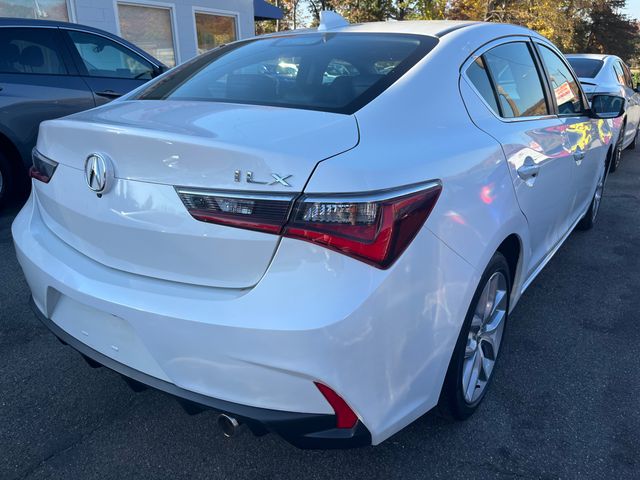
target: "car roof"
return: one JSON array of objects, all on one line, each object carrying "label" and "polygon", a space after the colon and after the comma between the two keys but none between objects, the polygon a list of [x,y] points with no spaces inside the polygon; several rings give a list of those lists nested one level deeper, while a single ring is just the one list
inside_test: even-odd
[{"label": "car roof", "polygon": [[617,58],[617,57],[611,55],[603,54],[587,54],[578,53],[574,54],[567,54],[566,57],[569,58],[581,58],[597,60],[605,60],[608,58],[612,57]]},{"label": "car roof", "polygon": [[[327,29],[323,32],[357,32],[380,33],[401,33],[441,37],[455,31],[470,30],[494,30],[501,35],[527,35],[544,38],[535,32],[524,27],[508,24],[489,22],[440,20],[403,20],[399,21],[371,22],[356,24],[351,24]],[[290,31],[283,31],[263,36],[276,36],[288,34],[301,34],[318,32],[315,28]]]},{"label": "car roof", "polygon": [[464,21],[453,21],[441,20],[427,21],[413,20],[411,21],[400,21],[374,22],[358,24],[351,24],[340,27],[330,29],[327,31],[338,32],[365,32],[388,33],[405,33],[426,35],[439,37],[451,31],[481,23],[482,22]]},{"label": "car roof", "polygon": [[122,44],[151,61],[158,66],[164,66],[161,62],[151,55],[130,42],[118,36],[103,30],[85,25],[70,22],[46,20],[0,17],[0,27],[34,27],[65,28],[98,34],[109,38]]}]

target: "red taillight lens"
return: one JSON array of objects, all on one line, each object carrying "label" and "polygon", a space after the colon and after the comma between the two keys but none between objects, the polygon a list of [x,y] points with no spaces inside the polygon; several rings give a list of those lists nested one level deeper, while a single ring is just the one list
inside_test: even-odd
[{"label": "red taillight lens", "polygon": [[176,188],[177,192],[190,214],[197,220],[276,234],[312,242],[340,252],[380,268],[388,268],[405,250],[419,231],[435,205],[442,188],[439,182],[433,182],[372,194],[329,196],[325,197],[303,196],[293,204],[294,195],[246,194],[235,192],[213,191],[185,188]]},{"label": "red taillight lens", "polygon": [[426,220],[433,208],[441,192],[441,185],[437,183],[420,186],[368,197],[339,197],[341,199],[304,197],[297,202],[291,219],[284,229],[284,236],[310,241],[341,252],[381,268],[387,268],[404,252]]},{"label": "red taillight lens", "polygon": [[336,392],[327,386],[318,382],[314,382],[316,386],[331,406],[336,415],[336,428],[348,429],[354,427],[358,419],[357,415],[355,413],[348,405]]},{"label": "red taillight lens", "polygon": [[44,156],[34,148],[32,151],[32,165],[29,171],[30,177],[45,183],[49,183],[58,165],[58,163]]},{"label": "red taillight lens", "polygon": [[270,233],[279,234],[287,220],[292,205],[293,195],[287,195],[280,196],[265,194],[239,194],[235,192],[209,191],[177,188],[178,194],[191,215],[197,220]]}]

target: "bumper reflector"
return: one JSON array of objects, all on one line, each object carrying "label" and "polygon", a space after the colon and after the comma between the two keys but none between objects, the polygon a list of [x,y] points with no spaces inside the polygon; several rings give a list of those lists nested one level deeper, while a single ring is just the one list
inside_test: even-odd
[{"label": "bumper reflector", "polygon": [[354,427],[358,419],[357,415],[355,413],[339,395],[329,387],[318,382],[314,382],[317,387],[333,409],[336,415],[336,427],[340,429],[349,429]]}]

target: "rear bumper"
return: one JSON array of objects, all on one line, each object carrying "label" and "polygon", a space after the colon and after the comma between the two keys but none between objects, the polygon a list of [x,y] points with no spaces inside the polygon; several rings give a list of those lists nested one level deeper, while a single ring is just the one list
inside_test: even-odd
[{"label": "rear bumper", "polygon": [[[477,272],[424,228],[401,258],[390,270],[379,270],[345,256],[305,242],[284,238],[264,278],[252,289],[224,289],[171,282],[120,271],[95,262],[62,241],[44,223],[35,191],[12,225],[16,253],[38,311],[53,332],[82,353],[132,379],[196,403],[241,418],[258,433],[264,430],[277,432],[299,446],[321,446],[325,440],[340,447],[380,443],[436,405],[460,326],[477,280]],[[313,382],[323,383],[339,394],[358,416],[360,425],[352,431],[335,432],[334,411]]]},{"label": "rear bumper", "polygon": [[340,429],[334,428],[336,420],[334,415],[322,414],[309,414],[266,409],[248,406],[213,398],[190,391],[146,374],[116,361],[89,347],[66,332],[43,314],[31,298],[30,304],[37,318],[62,342],[70,346],[87,358],[118,373],[126,378],[176,397],[187,411],[197,411],[203,408],[230,415],[247,425],[254,434],[259,435],[271,432],[276,433],[298,448],[310,449],[351,448],[371,445],[371,434],[359,420],[352,429]]}]

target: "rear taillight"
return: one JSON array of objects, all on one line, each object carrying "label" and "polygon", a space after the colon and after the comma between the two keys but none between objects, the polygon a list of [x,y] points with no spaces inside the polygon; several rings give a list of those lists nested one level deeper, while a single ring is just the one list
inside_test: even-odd
[{"label": "rear taillight", "polygon": [[276,234],[307,241],[332,249],[380,268],[388,268],[405,250],[419,231],[435,205],[442,188],[438,181],[370,194],[329,195],[325,196],[303,195],[294,202],[293,196],[261,194],[246,195],[235,192],[212,191],[183,188],[177,188],[178,194],[191,215],[198,220]]},{"label": "rear taillight", "polygon": [[288,217],[294,196],[288,195],[253,194],[249,195],[233,192],[198,190],[181,188],[177,188],[178,194],[191,215],[198,220],[230,226],[276,234],[280,233]]},{"label": "rear taillight", "polygon": [[32,151],[32,165],[29,171],[30,177],[45,183],[49,183],[58,165],[58,163],[44,156],[34,148]]},{"label": "rear taillight", "polygon": [[423,225],[438,199],[441,189],[439,182],[426,185],[422,185],[370,195],[330,197],[304,196],[297,202],[291,219],[285,227],[284,236],[306,240],[343,253],[383,269],[389,267],[404,251]]}]

